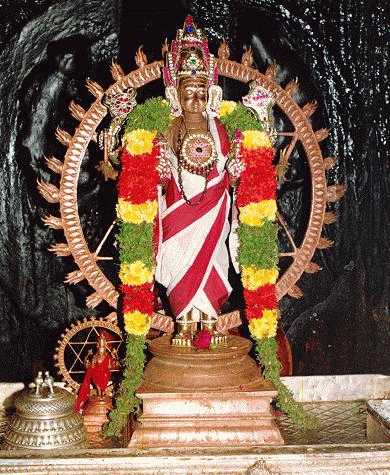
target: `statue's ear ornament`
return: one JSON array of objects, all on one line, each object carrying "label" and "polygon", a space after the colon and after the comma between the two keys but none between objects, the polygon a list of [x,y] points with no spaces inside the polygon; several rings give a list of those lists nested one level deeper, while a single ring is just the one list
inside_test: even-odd
[{"label": "statue's ear ornament", "polygon": [[165,94],[166,98],[168,101],[171,109],[171,113],[174,117],[178,117],[182,114],[182,110],[178,95],[178,93],[176,87],[172,86],[168,86],[165,90]]},{"label": "statue's ear ornament", "polygon": [[216,117],[218,115],[220,106],[222,101],[222,89],[220,86],[213,84],[215,85],[211,85],[208,89],[208,100],[207,104],[206,109],[207,114],[212,117]]},{"label": "statue's ear ornament", "polygon": [[249,85],[249,91],[247,95],[242,97],[242,101],[243,105],[254,111],[258,118],[264,125],[267,132],[268,132],[272,141],[276,138],[276,132],[274,128],[274,119],[272,111],[275,101],[274,97],[271,92],[266,89],[256,81],[252,81]]},{"label": "statue's ear ornament", "polygon": [[109,127],[101,131],[98,136],[98,144],[100,148],[104,153],[104,159],[97,164],[97,169],[103,174],[106,180],[111,179],[116,180],[118,173],[112,165],[118,163],[118,156],[120,149],[120,135],[127,116],[137,105],[136,98],[136,89],[130,88],[127,90],[112,94],[104,95],[102,100],[103,104],[109,111],[111,118]]}]

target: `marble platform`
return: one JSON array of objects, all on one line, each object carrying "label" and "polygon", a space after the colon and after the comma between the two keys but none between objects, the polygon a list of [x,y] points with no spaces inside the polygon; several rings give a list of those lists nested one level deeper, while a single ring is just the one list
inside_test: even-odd
[{"label": "marble platform", "polygon": [[[180,449],[169,447],[152,449],[126,448],[112,448],[112,447],[51,452],[45,454],[20,452],[0,452],[0,473],[28,474],[92,474],[96,475],[109,473],[145,475],[206,474],[262,474],[347,475],[390,474],[390,443],[380,438],[375,441],[365,440],[365,419],[369,413],[378,422],[377,414],[383,413],[378,408],[388,406],[388,402],[380,401],[389,398],[390,386],[390,377],[382,375],[339,375],[331,376],[289,377],[283,379],[285,383],[293,392],[296,399],[303,401],[306,407],[315,407],[318,414],[321,407],[339,407],[345,416],[336,438],[330,438],[324,444],[323,439],[315,440],[310,438],[300,441],[295,437],[290,438],[282,423],[280,427],[287,445],[239,448],[227,446],[218,448]],[[355,438],[345,436],[342,443],[342,428],[350,430],[351,417],[367,406],[365,401],[373,401],[372,409],[377,411],[371,414],[369,407],[360,416],[361,433]],[[23,387],[20,383],[14,384],[0,383],[0,401],[7,406],[12,402],[12,394]]]}]

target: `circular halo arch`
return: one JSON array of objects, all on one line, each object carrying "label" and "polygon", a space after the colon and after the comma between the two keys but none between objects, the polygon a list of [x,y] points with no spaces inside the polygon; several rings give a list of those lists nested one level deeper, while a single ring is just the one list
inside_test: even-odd
[{"label": "circular halo arch", "polygon": [[[90,141],[96,139],[96,129],[109,111],[103,103],[104,94],[119,94],[130,88],[137,89],[151,82],[161,78],[162,60],[147,64],[145,60],[139,64],[139,68],[125,75],[118,64],[113,63],[111,70],[115,82],[105,90],[95,82],[87,80],[87,87],[96,99],[86,111],[79,105],[72,103],[69,108],[73,116],[80,122],[73,135],[58,128],[55,136],[67,149],[63,163],[53,157],[47,159],[49,168],[61,175],[60,185],[59,189],[50,183],[38,182],[38,190],[50,203],[59,203],[61,217],[48,216],[44,220],[45,224],[55,229],[63,229],[65,235],[66,243],[55,244],[49,249],[58,256],[72,256],[79,269],[67,275],[66,283],[77,283],[85,278],[95,292],[86,299],[88,308],[94,308],[104,300],[113,308],[117,307],[118,293],[115,287],[99,267],[96,253],[90,251],[84,236],[78,211],[77,188],[81,164]],[[309,166],[311,178],[311,200],[310,213],[304,237],[300,246],[295,246],[291,237],[293,252],[288,254],[293,260],[276,284],[278,300],[287,294],[293,297],[301,297],[302,294],[296,283],[305,271],[310,272],[319,270],[311,260],[317,248],[325,248],[331,242],[321,237],[327,201],[335,201],[342,196],[342,185],[327,186],[325,171],[335,162],[332,158],[324,159],[318,143],[329,135],[326,129],[313,131],[309,118],[316,108],[315,103],[309,103],[301,107],[293,100],[293,93],[298,86],[296,81],[292,81],[283,89],[276,81],[276,66],[270,65],[264,74],[253,68],[245,52],[241,63],[235,62],[220,54],[217,62],[219,75],[245,83],[255,80],[273,95],[275,103],[287,117],[295,130],[284,135],[291,135],[291,142],[287,149],[287,161],[296,143],[301,142]],[[326,244],[321,247],[320,240]],[[287,227],[281,223],[287,233]]]}]

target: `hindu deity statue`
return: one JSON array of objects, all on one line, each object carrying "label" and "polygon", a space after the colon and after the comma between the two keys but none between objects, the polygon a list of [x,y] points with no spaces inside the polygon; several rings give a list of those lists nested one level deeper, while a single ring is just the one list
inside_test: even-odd
[{"label": "hindu deity statue", "polygon": [[76,401],[76,410],[80,411],[88,400],[90,396],[90,389],[92,384],[96,389],[97,397],[101,398],[105,395],[111,376],[111,370],[116,368],[118,365],[118,358],[115,349],[109,350],[109,344],[107,336],[103,333],[100,333],[97,340],[95,353],[90,349],[84,359],[84,365],[86,369],[83,381],[80,387]]},{"label": "hindu deity statue", "polygon": [[[96,99],[88,111],[72,102],[70,112],[80,123],[73,136],[61,129],[57,130],[57,139],[68,148],[64,163],[54,157],[47,158],[48,168],[61,175],[60,188],[43,180],[38,182],[38,191],[50,203],[60,203],[61,218],[50,215],[43,221],[54,229],[64,229],[66,243],[57,243],[49,248],[59,256],[72,255],[78,268],[67,275],[66,282],[73,284],[85,279],[95,291],[86,300],[87,307],[94,308],[104,301],[119,311],[126,336],[126,366],[107,430],[108,435],[119,435],[126,424],[128,414],[136,411],[143,394],[156,393],[156,399],[168,389],[203,396],[203,389],[217,388],[221,395],[226,387],[237,389],[234,399],[242,396],[242,388],[264,388],[258,368],[248,355],[252,343],[236,335],[225,335],[242,323],[239,312],[224,313],[232,287],[228,277],[232,265],[239,275],[245,319],[265,375],[280,393],[279,407],[300,420],[304,419],[304,412],[295,404],[279,378],[277,352],[278,302],[285,294],[298,298],[303,294],[295,284],[303,272],[313,273],[321,269],[312,259],[316,248],[326,249],[332,242],[320,236],[325,214],[329,223],[334,221],[333,213],[325,212],[327,201],[335,201],[342,196],[342,185],[326,186],[325,172],[334,162],[331,156],[323,160],[318,143],[328,135],[327,129],[312,130],[309,119],[315,108],[314,102],[300,108],[292,98],[299,85],[291,80],[284,89],[276,82],[276,65],[270,65],[264,75],[254,68],[251,51],[246,48],[240,63],[230,60],[229,48],[225,42],[219,47],[217,60],[210,52],[207,39],[189,16],[170,46],[165,42],[162,59],[149,63],[140,46],[136,55],[137,69],[126,74],[115,61],[110,69],[115,82],[106,89],[89,79],[86,86]],[[103,152],[103,159],[97,167],[107,179],[117,180],[116,218],[95,250],[90,251],[81,228],[77,204],[78,178],[87,143],[96,139]],[[311,212],[307,230],[301,244],[296,244],[276,204],[278,179],[282,182],[297,140],[301,143],[307,156],[312,177]],[[77,399],[80,408],[87,400],[91,383],[102,396],[107,388],[112,361],[109,348],[102,340],[95,355],[88,355],[85,364],[87,371]],[[119,252],[119,289],[106,275],[99,263],[111,257],[98,255],[112,229],[117,229],[115,244]],[[279,134],[292,139],[276,158],[274,147],[277,134],[273,126],[272,109],[275,102],[291,124],[292,131]],[[218,84],[218,74],[248,84],[248,91],[241,101],[222,101],[222,91]],[[165,99],[153,97],[141,103],[136,102],[137,90],[162,76],[165,86]],[[151,328],[167,335],[148,340],[149,350],[154,356],[145,367],[144,348]],[[279,255],[278,238],[280,230],[292,250]],[[215,347],[196,345],[201,330],[209,335]],[[155,440],[155,418],[145,415],[145,428],[150,423],[150,440]],[[292,260],[279,279],[278,257]],[[185,443],[188,433],[181,427],[171,431],[173,440],[181,433]],[[108,129],[97,129],[109,112],[111,119]],[[225,443],[227,434],[237,433],[233,426],[215,442]],[[244,354],[248,365],[244,366],[235,357]],[[251,435],[248,445],[257,445],[259,438]],[[205,428],[207,442],[216,431]],[[172,316],[178,326],[172,338]],[[165,427],[162,420],[161,433],[166,444]],[[258,413],[247,420],[258,422]],[[267,395],[267,405],[275,392]],[[225,374],[221,361],[227,361]],[[156,302],[157,290],[161,302]]]},{"label": "hindu deity statue", "polygon": [[[232,289],[228,279],[229,259],[228,243],[231,228],[229,217],[232,204],[231,189],[238,180],[242,166],[238,154],[229,158],[230,144],[226,130],[216,116],[222,99],[222,90],[217,84],[218,77],[214,56],[209,52],[207,40],[188,16],[183,29],[179,30],[166,57],[166,65],[163,70],[166,93],[174,119],[165,136],[160,142],[161,150],[158,168],[162,185],[162,192],[159,199],[160,223],[161,233],[157,257],[156,281],[166,288],[166,292],[172,312],[179,326],[179,340],[195,329],[198,322],[211,331],[221,309]],[[235,256],[234,239],[230,239],[230,253]]]}]

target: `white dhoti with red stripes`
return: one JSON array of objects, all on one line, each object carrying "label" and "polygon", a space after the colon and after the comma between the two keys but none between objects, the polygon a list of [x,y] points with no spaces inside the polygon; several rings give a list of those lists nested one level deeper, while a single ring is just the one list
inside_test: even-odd
[{"label": "white dhoti with red stripes", "polygon": [[181,195],[178,184],[177,167],[177,160],[173,152],[169,156],[172,166],[172,176],[165,196],[160,196],[159,245],[157,256],[156,280],[166,288],[170,305],[175,317],[180,317],[192,309],[196,309],[210,316],[216,316],[231,292],[231,287],[228,280],[229,256],[226,244],[230,229],[229,221],[230,201],[228,176],[225,167],[226,157],[222,155],[218,131],[213,120],[210,120],[210,130],[216,145],[218,156],[217,164],[209,175],[206,191],[201,199],[205,181],[203,177],[182,170],[182,181],[185,194],[192,204],[188,204]]}]

